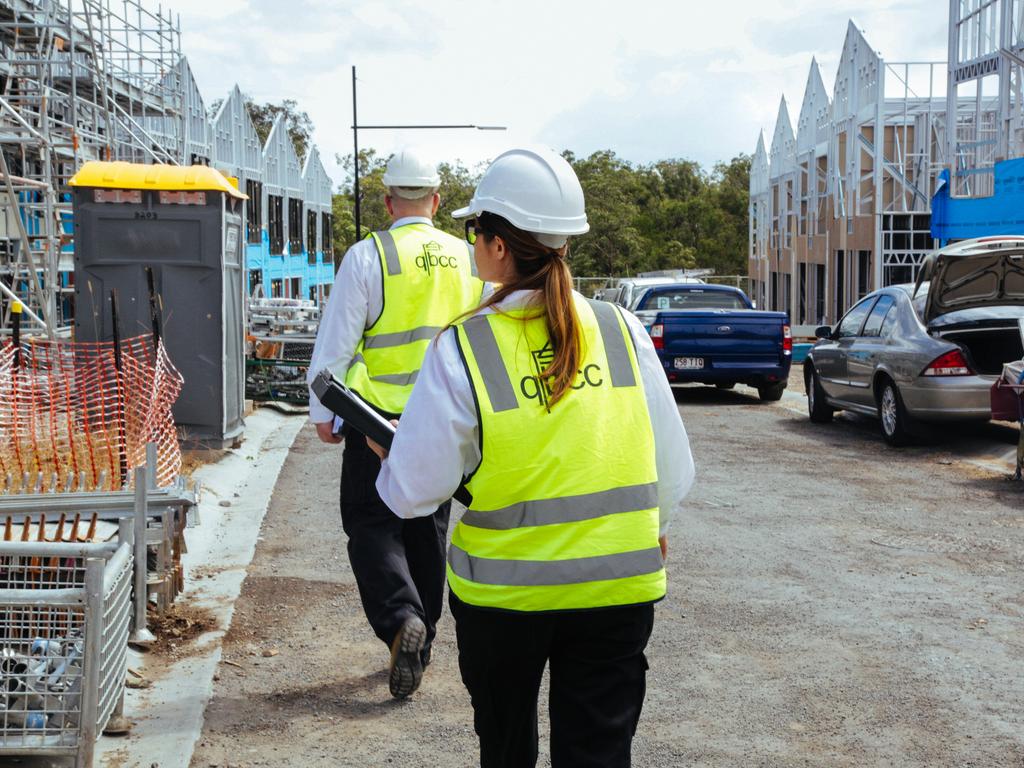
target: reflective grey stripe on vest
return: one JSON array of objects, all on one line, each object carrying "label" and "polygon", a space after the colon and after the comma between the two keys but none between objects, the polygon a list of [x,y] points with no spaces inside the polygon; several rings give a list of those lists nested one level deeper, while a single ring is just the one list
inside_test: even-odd
[{"label": "reflective grey stripe on vest", "polygon": [[[417,378],[419,370],[404,374],[391,374],[369,375],[368,377],[371,381],[402,386],[407,385],[414,384]],[[356,354],[350,362],[350,367],[359,364],[367,365],[364,357],[360,354]]]},{"label": "reflective grey stripe on vest", "polygon": [[479,315],[466,321],[463,327],[484,382],[493,411],[498,412],[514,409],[519,407],[508,373],[492,329],[486,315]]},{"label": "reflective grey stripe on vest", "polygon": [[474,246],[465,241],[469,252],[469,260],[471,268],[471,273],[473,277],[478,277],[478,273],[477,266],[475,260],[475,251]]},{"label": "reflective grey stripe on vest", "polygon": [[629,356],[625,339],[618,323],[618,312],[614,305],[607,302],[592,300],[588,300],[595,314],[607,356],[613,387],[628,386],[636,386],[636,377]]},{"label": "reflective grey stripe on vest", "polygon": [[655,573],[663,569],[663,561],[659,547],[622,553],[564,560],[544,561],[522,560],[503,560],[471,556],[453,544],[449,549],[449,563],[455,575],[477,584],[525,587],[578,584],[596,581],[621,579]]},{"label": "reflective grey stripe on vest", "polygon": [[400,346],[417,341],[433,339],[442,329],[441,327],[423,326],[407,331],[377,334],[364,337],[364,349],[369,349]]},{"label": "reflective grey stripe on vest", "polygon": [[388,274],[392,276],[400,274],[402,271],[396,244],[393,236],[390,231],[384,230],[376,233],[379,242],[382,249],[387,267]]},{"label": "reflective grey stripe on vest", "polygon": [[506,530],[543,525],[577,522],[594,519],[611,514],[647,510],[658,507],[657,482],[611,489],[601,492],[524,502],[493,511],[467,510],[461,520],[464,524],[479,528],[495,530]]}]

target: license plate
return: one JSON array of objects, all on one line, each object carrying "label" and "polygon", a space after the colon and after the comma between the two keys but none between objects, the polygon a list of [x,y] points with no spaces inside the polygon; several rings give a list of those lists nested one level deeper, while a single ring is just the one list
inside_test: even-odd
[{"label": "license plate", "polygon": [[674,367],[679,370],[704,369],[704,359],[697,357],[676,357],[674,360]]}]

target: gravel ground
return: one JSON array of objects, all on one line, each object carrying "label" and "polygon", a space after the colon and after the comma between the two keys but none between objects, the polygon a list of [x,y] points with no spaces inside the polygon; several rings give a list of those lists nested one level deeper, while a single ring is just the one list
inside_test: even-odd
[{"label": "gravel ground", "polygon": [[[849,417],[821,427],[782,407],[761,405],[747,388],[724,392],[697,387],[677,393],[698,466],[698,482],[670,533],[670,595],[659,607],[651,644],[647,703],[634,746],[635,766],[1011,766],[1024,767],[1024,578],[1024,495],[1004,479],[960,461],[959,452],[987,440],[1004,447],[1015,433],[997,428],[938,436],[936,443],[893,452],[882,443],[873,423]],[[432,663],[419,694],[399,704],[387,695],[386,650],[366,626],[345,554],[336,501],[341,450],[321,447],[308,426],[299,436],[281,475],[224,649],[224,659],[192,767],[474,766],[477,757],[468,698],[458,677],[451,618],[443,617]],[[540,765],[549,765],[543,743]]]}]

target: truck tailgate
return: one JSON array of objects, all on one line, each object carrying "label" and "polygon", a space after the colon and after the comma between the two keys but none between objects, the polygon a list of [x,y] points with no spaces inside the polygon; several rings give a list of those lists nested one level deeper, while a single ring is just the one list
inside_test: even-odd
[{"label": "truck tailgate", "polygon": [[659,312],[656,322],[663,326],[664,356],[705,358],[705,367],[741,369],[779,363],[782,356],[783,327],[788,321],[785,313],[750,310],[711,310],[707,311],[681,311]]}]

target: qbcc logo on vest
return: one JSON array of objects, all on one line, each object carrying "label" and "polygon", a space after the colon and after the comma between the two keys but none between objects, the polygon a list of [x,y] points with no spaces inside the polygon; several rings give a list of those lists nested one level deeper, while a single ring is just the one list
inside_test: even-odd
[{"label": "qbcc logo on vest", "polygon": [[[552,391],[546,380],[542,378],[541,374],[552,362],[554,355],[549,339],[542,349],[530,351],[536,375],[523,377],[520,382],[520,391],[526,398],[537,401],[541,404],[547,406]],[[579,372],[572,389],[579,390],[585,387],[601,387],[604,382],[600,365],[591,363],[583,367]]]},{"label": "qbcc logo on vest", "polygon": [[456,269],[459,263],[455,257],[443,255],[441,245],[435,241],[430,241],[422,246],[422,255],[417,256],[415,260],[416,266],[426,272],[428,276],[437,268],[448,269]]}]

